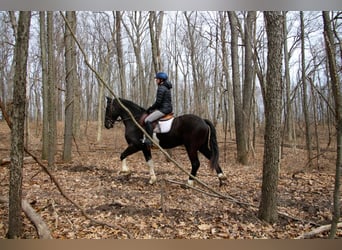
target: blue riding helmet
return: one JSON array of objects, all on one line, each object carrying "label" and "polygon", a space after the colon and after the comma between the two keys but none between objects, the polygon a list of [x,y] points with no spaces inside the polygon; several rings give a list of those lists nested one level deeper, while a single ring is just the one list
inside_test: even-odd
[{"label": "blue riding helmet", "polygon": [[168,79],[168,75],[164,72],[158,72],[155,77],[155,78],[160,79],[162,79],[166,81]]}]

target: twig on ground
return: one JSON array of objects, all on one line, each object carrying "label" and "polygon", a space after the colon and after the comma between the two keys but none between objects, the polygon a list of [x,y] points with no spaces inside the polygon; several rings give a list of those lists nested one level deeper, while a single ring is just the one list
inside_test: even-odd
[{"label": "twig on ground", "polygon": [[[257,207],[253,204],[245,202],[240,201],[231,196],[227,195],[224,195],[218,192],[210,193],[205,191],[205,190],[191,186],[189,186],[183,183],[177,181],[166,179],[167,181],[171,183],[176,184],[183,186],[185,186],[194,190],[205,194],[209,196],[218,198],[227,200],[231,202],[235,203],[241,206],[241,205],[245,206],[252,207],[256,208]],[[211,189],[208,190],[212,191]]]}]

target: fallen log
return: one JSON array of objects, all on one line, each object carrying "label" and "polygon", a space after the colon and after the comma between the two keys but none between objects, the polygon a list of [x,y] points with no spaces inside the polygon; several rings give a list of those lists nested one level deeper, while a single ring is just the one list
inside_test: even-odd
[{"label": "fallen log", "polygon": [[[328,225],[324,225],[314,229],[311,231],[303,234],[295,238],[298,239],[308,239],[314,237],[314,236],[319,234],[330,230],[331,229],[331,225],[330,224]],[[337,228],[342,228],[342,222],[337,224]]]},{"label": "fallen log", "polygon": [[[41,216],[37,213],[35,211],[32,207],[27,200],[23,199],[22,202],[22,210],[23,210],[25,214],[34,225],[37,231],[38,237],[41,239],[52,239],[52,237],[49,229],[45,222],[43,220]],[[0,202],[3,203],[8,203],[8,199],[7,199],[4,197],[0,197]]]}]

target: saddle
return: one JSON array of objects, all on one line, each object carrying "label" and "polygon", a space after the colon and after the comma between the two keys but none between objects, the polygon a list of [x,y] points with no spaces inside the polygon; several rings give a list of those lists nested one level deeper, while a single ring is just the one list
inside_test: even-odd
[{"label": "saddle", "polygon": [[[171,128],[172,123],[174,118],[174,113],[169,113],[158,119],[152,123],[154,131],[154,133],[168,133]],[[146,113],[142,115],[142,116],[139,120],[139,124],[142,126],[146,125],[144,123],[145,118],[149,115]]]}]

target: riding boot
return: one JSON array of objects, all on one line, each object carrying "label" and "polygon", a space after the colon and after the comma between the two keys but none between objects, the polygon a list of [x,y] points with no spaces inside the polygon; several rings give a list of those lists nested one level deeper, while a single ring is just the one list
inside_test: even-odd
[{"label": "riding boot", "polygon": [[[147,121],[145,124],[145,130],[149,135],[151,138],[153,135],[153,126],[151,122]],[[145,145],[150,147],[152,146],[152,142],[149,138],[145,137],[144,143]]]}]

